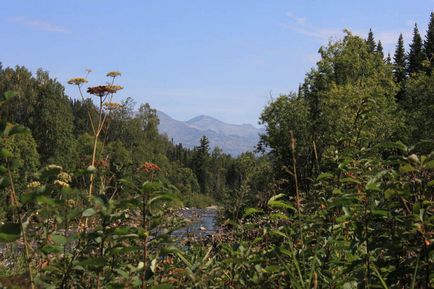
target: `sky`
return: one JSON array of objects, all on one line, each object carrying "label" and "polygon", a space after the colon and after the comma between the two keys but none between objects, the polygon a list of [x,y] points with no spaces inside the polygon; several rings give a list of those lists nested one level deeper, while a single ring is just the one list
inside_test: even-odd
[{"label": "sky", "polygon": [[123,72],[118,82],[126,88],[116,97],[119,101],[131,96],[138,105],[145,102],[179,120],[187,120],[198,115],[205,114],[229,123],[258,125],[259,115],[266,104],[274,97],[297,90],[298,86],[319,58],[317,50],[331,39],[340,39],[343,29],[349,29],[355,34],[365,37],[371,27],[376,39],[382,41],[385,51],[393,52],[399,33],[403,33],[406,46],[411,39],[414,23],[418,24],[421,35],[425,34],[430,13],[434,8],[434,0],[374,0],[355,1],[339,0],[152,0],[77,0],[73,1],[43,0],[1,1],[0,18],[0,62],[5,66],[23,65],[32,71],[42,68],[64,85],[69,96],[78,97],[76,89],[67,84],[68,79],[85,75],[86,68],[94,70],[88,77],[90,86],[106,82],[105,73],[115,70]]}]

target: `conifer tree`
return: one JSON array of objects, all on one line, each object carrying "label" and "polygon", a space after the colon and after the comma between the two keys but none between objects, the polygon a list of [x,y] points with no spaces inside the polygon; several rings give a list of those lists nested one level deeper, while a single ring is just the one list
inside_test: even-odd
[{"label": "conifer tree", "polygon": [[427,58],[430,62],[430,66],[428,68],[428,72],[432,71],[434,67],[434,12],[431,12],[430,19],[426,36],[424,43],[424,48],[425,54]]},{"label": "conifer tree", "polygon": [[37,102],[34,113],[34,125],[31,129],[34,137],[38,144],[38,151],[41,157],[41,164],[57,164],[67,168],[73,168],[75,156],[75,141],[73,133],[74,129],[73,124],[73,116],[72,111],[68,97],[64,94],[64,87],[54,79],[50,78],[47,72],[38,69],[36,76],[36,80],[39,86],[38,91]]},{"label": "conifer tree", "polygon": [[374,52],[376,48],[376,45],[372,30],[373,29],[370,29],[368,35],[368,37],[366,41],[368,45],[369,50],[370,52]]},{"label": "conifer tree", "polygon": [[377,45],[376,47],[376,51],[381,57],[383,60],[384,56],[383,47],[381,41],[379,40]]},{"label": "conifer tree", "polygon": [[397,83],[401,83],[406,77],[406,61],[404,43],[402,34],[400,34],[396,48],[394,56],[394,64],[393,62],[394,67],[393,69],[395,80]]},{"label": "conifer tree", "polygon": [[204,135],[200,140],[200,145],[194,148],[194,153],[192,159],[192,167],[193,171],[198,179],[201,194],[205,194],[209,193],[209,179],[210,181],[209,172],[209,161],[210,157],[209,153],[210,147],[208,138]]},{"label": "conifer tree", "polygon": [[425,59],[425,55],[424,55],[422,39],[418,30],[417,23],[414,28],[413,34],[413,38],[412,42],[410,46],[410,50],[408,56],[408,74],[410,75],[419,72],[423,69],[423,62]]},{"label": "conifer tree", "polygon": [[387,58],[386,59],[386,63],[389,65],[393,64],[392,63],[390,52],[389,51]]}]

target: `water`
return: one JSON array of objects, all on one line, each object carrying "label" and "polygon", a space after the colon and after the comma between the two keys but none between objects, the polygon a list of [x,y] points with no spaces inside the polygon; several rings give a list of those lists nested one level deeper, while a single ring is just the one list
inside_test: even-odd
[{"label": "water", "polygon": [[195,237],[200,238],[215,234],[218,228],[217,225],[217,217],[218,211],[214,208],[196,209],[198,208],[185,208],[180,211],[180,215],[185,219],[186,219],[186,223],[185,227],[175,231],[172,235],[177,238],[191,237]]}]

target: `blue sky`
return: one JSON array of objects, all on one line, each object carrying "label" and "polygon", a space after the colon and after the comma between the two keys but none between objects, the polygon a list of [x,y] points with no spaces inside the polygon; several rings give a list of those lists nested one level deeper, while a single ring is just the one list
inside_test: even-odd
[{"label": "blue sky", "polygon": [[16,0],[2,2],[0,13],[0,61],[5,66],[24,65],[33,71],[40,67],[48,71],[67,87],[67,94],[73,97],[77,96],[76,91],[65,83],[70,78],[83,75],[86,68],[92,69],[93,73],[89,76],[90,84],[95,84],[105,81],[104,74],[112,70],[120,70],[123,74],[119,81],[126,88],[119,95],[120,100],[130,96],[138,103],[147,102],[177,119],[186,120],[197,115],[206,114],[228,122],[257,124],[259,114],[270,98],[296,90],[304,75],[315,63],[318,58],[317,49],[331,38],[339,37],[345,27],[364,37],[371,26],[377,40],[381,39],[386,51],[393,51],[398,35],[402,32],[407,45],[410,39],[414,23],[418,23],[421,33],[425,34],[430,12],[434,10],[434,0],[390,0],[386,1],[308,0],[150,0],[132,1],[92,0],[72,1],[44,0],[34,1]]}]

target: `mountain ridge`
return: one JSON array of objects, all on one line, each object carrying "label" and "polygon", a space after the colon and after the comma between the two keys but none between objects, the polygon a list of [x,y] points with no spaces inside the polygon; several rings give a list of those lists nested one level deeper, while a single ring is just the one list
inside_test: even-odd
[{"label": "mountain ridge", "polygon": [[173,140],[176,144],[180,143],[186,147],[192,148],[199,145],[200,138],[205,135],[209,140],[211,148],[219,147],[226,153],[236,156],[248,151],[253,151],[259,140],[259,134],[263,133],[263,129],[256,128],[250,124],[233,124],[227,123],[207,115],[200,115],[192,118],[186,121],[182,121],[176,120],[165,113],[161,111],[157,111],[157,115],[160,119],[159,130]]}]

